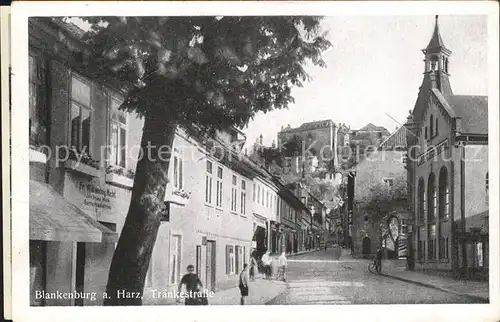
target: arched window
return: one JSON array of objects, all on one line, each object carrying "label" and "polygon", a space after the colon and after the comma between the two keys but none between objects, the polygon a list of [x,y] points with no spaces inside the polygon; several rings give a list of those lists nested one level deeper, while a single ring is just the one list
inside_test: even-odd
[{"label": "arched window", "polygon": [[448,220],[449,218],[449,196],[448,177],[448,173],[446,167],[443,166],[440,171],[439,178],[439,218],[442,220]]},{"label": "arched window", "polygon": [[436,259],[436,223],[435,225],[437,202],[436,204],[437,195],[435,179],[435,175],[431,172],[429,176],[428,183],[427,200],[428,222],[428,253],[427,259]]},{"label": "arched window", "polygon": [[436,192],[435,177],[434,173],[430,173],[428,181],[427,199],[428,221],[430,222],[434,222],[436,218],[436,210],[437,206],[436,202],[437,196]]},{"label": "arched window", "polygon": [[425,187],[423,178],[419,178],[418,189],[418,208],[419,220],[419,224],[423,224],[425,221]]},{"label": "arched window", "polygon": [[429,124],[430,125],[429,132],[430,130],[429,137],[431,140],[434,136],[433,127],[434,129],[434,120],[433,115],[430,116],[430,120]]}]

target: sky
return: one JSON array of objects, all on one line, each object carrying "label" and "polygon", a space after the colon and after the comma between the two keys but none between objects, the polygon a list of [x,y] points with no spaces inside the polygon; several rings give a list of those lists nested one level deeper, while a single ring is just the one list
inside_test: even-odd
[{"label": "sky", "polygon": [[[264,145],[270,145],[276,137],[282,126],[298,127],[303,123],[317,120],[330,119],[337,123],[344,123],[354,129],[358,129],[369,123],[385,127],[392,133],[399,124],[404,123],[409,112],[414,106],[423,76],[424,66],[422,49],[426,47],[430,40],[434,29],[435,16],[406,16],[347,16],[325,17],[322,23],[333,46],[322,54],[328,68],[309,66],[305,69],[314,79],[300,88],[294,88],[291,92],[296,101],[287,109],[257,114],[254,120],[243,130],[247,135],[246,147],[250,147],[262,133]],[[449,66],[451,86],[455,94],[487,95],[487,16],[455,16],[439,16],[439,27],[444,44],[451,52]]]}]

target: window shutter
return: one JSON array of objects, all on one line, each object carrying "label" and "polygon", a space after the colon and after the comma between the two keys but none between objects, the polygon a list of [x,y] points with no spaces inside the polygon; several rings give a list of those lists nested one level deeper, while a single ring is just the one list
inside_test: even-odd
[{"label": "window shutter", "polygon": [[91,113],[91,141],[93,141],[92,148],[91,154],[95,159],[99,160],[103,160],[106,156],[100,155],[101,151],[101,147],[109,143],[107,135],[107,125],[109,121],[108,112],[108,97],[106,93],[102,90],[96,86],[93,87],[97,89],[93,92],[93,94],[91,90],[92,100],[92,105],[93,109]]},{"label": "window shutter", "polygon": [[65,145],[69,142],[67,130],[68,129],[69,113],[69,92],[68,92],[70,84],[69,77],[69,72],[59,61],[51,60],[50,65],[51,99],[51,113],[50,113],[52,128],[50,132],[50,139],[51,145]]}]

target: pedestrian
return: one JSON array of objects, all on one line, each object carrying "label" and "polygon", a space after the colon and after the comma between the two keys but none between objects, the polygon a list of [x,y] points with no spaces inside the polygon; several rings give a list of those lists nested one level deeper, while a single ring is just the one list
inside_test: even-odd
[{"label": "pedestrian", "polygon": [[256,253],[254,252],[251,257],[250,260],[250,268],[249,270],[250,280],[253,281],[255,280],[255,273],[258,268],[258,264],[256,258]]},{"label": "pedestrian", "polygon": [[375,267],[377,272],[380,273],[381,271],[381,265],[382,255],[382,251],[380,247],[377,248],[376,256]]},{"label": "pedestrian", "polygon": [[278,260],[278,264],[279,266],[278,271],[279,269],[278,278],[279,279],[280,279],[285,282],[286,282],[286,275],[287,259],[284,251],[283,251]]},{"label": "pedestrian", "polygon": [[266,279],[270,279],[271,275],[271,263],[270,252],[268,251],[266,251],[262,257],[261,259],[264,270],[264,272]]},{"label": "pedestrian", "polygon": [[[204,287],[203,286],[199,278],[194,272],[194,266],[190,264],[187,267],[187,274],[184,275],[181,280],[178,287],[178,292],[181,293],[182,287],[185,283],[186,293],[190,295],[185,297],[185,305],[192,305],[209,304],[206,302],[206,298],[201,298],[200,287]],[[178,298],[177,302],[180,302],[182,300]]]},{"label": "pedestrian", "polygon": [[249,293],[248,280],[248,264],[245,263],[239,277],[239,287],[241,295],[240,305],[245,305],[245,299],[248,295]]}]

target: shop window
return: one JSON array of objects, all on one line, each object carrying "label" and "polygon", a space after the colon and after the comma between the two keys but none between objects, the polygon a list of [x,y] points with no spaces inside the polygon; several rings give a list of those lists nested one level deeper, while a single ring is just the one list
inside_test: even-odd
[{"label": "shop window", "polygon": [[92,113],[91,104],[91,87],[88,83],[78,76],[74,75],[72,76],[71,87],[71,110],[70,114],[71,120],[71,136],[70,146],[80,152],[84,152],[90,155],[91,149],[90,145],[91,139],[91,117]]},{"label": "shop window", "polygon": [[429,225],[428,226],[428,254],[427,259],[432,259],[430,260],[436,259],[436,233],[436,226],[433,224]]},{"label": "shop window", "polygon": [[206,173],[205,192],[205,202],[208,204],[212,204],[212,176],[213,168],[212,170],[213,165],[212,162],[207,160],[206,167]]},{"label": "shop window", "polygon": [[231,211],[233,212],[237,212],[237,178],[234,174],[232,177],[232,185],[231,204]]},{"label": "shop window", "polygon": [[114,166],[118,166],[124,168],[126,167],[126,156],[127,120],[126,113],[119,109],[121,102],[116,99],[112,97],[110,107],[110,145],[111,149],[110,154],[110,164]]},{"label": "shop window", "polygon": [[29,144],[35,146],[39,146],[47,143],[46,136],[47,117],[45,111],[44,97],[45,77],[45,72],[43,64],[36,56],[29,55]]},{"label": "shop window", "polygon": [[240,200],[240,213],[243,215],[247,214],[246,213],[246,182],[245,180],[241,180]]},{"label": "shop window", "polygon": [[216,186],[216,207],[221,208],[222,208],[223,204],[223,169],[222,167],[218,167],[217,171]]},{"label": "shop window", "polygon": [[170,284],[177,284],[180,280],[181,268],[181,242],[182,240],[180,235],[172,235],[171,241],[170,262]]}]

